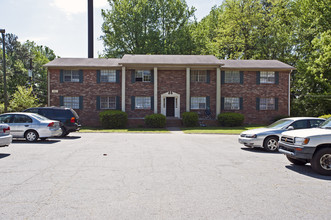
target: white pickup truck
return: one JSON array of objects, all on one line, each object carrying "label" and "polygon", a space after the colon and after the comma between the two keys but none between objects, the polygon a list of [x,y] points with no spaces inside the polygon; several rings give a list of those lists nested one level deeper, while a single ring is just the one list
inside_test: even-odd
[{"label": "white pickup truck", "polygon": [[280,137],[279,146],[279,151],[287,156],[288,160],[294,164],[299,165],[305,165],[306,163],[310,163],[313,170],[320,174],[331,176],[331,118],[329,118],[318,128],[305,129],[288,131],[283,132]]}]

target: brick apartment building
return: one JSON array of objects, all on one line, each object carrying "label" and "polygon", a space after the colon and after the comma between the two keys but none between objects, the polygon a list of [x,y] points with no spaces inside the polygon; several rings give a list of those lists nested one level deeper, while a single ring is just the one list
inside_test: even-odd
[{"label": "brick apartment building", "polygon": [[95,126],[100,125],[98,115],[100,111],[108,109],[118,109],[128,113],[129,125],[142,124],[144,116],[154,113],[160,113],[165,115],[170,119],[180,119],[183,112],[197,111],[201,118],[213,118],[208,122],[216,122],[212,120],[221,112],[238,112],[245,115],[245,123],[269,123],[273,117],[281,115],[290,115],[289,91],[290,72],[296,68],[276,60],[218,60],[215,56],[205,55],[126,55],[121,59],[58,58],[45,65],[48,69],[48,106],[64,106],[74,108],[80,116],[82,124],[86,126]]}]

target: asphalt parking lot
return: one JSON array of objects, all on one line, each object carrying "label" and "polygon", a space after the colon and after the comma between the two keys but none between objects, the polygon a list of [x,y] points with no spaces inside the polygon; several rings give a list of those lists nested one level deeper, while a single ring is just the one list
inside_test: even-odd
[{"label": "asphalt parking lot", "polygon": [[75,133],[69,135],[70,137],[34,143],[27,143],[23,141],[15,141],[8,147],[0,148],[0,219],[330,219],[331,197],[331,178],[315,174],[309,165],[303,166],[290,165],[284,155],[277,153],[269,153],[256,149],[248,149],[237,143],[237,135],[191,135],[178,133],[166,134]]}]

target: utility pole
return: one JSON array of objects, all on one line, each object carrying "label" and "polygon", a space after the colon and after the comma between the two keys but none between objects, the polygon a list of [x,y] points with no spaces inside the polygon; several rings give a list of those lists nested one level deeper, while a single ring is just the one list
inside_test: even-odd
[{"label": "utility pole", "polygon": [[93,34],[94,36],[93,31],[93,0],[88,0],[88,58],[93,58]]},{"label": "utility pole", "polygon": [[3,66],[4,88],[4,111],[7,112],[8,101],[7,98],[7,91],[6,74],[6,65],[5,48],[5,29],[0,29],[1,35],[2,33],[3,49]]}]

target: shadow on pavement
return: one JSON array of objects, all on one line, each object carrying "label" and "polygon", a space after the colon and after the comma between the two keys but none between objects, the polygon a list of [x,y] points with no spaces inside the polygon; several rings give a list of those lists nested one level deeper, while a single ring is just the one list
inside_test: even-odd
[{"label": "shadow on pavement", "polygon": [[292,164],[290,165],[286,165],[285,167],[290,170],[298,173],[304,175],[318,179],[325,180],[331,180],[331,176],[324,176],[317,173],[312,170],[311,166],[307,165],[296,165]]},{"label": "shadow on pavement", "polygon": [[39,140],[36,142],[29,142],[23,139],[15,139],[17,140],[13,140],[12,143],[17,144],[52,144],[60,142],[60,140],[52,140],[54,139],[50,140]]},{"label": "shadow on pavement", "polygon": [[68,136],[64,137],[52,137],[55,139],[78,139],[82,137],[80,136]]},{"label": "shadow on pavement", "polygon": [[2,159],[6,157],[10,156],[10,154],[1,154],[0,152],[0,159]]},{"label": "shadow on pavement", "polygon": [[281,154],[277,151],[278,152],[269,152],[265,150],[262,148],[250,148],[242,147],[241,149],[248,152],[256,153],[260,153],[275,154]]}]

